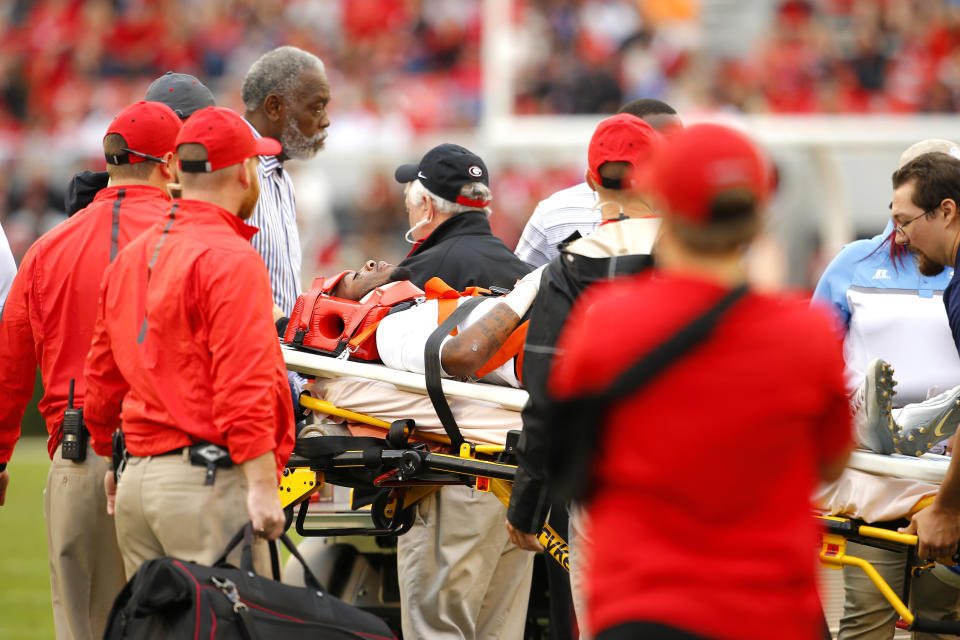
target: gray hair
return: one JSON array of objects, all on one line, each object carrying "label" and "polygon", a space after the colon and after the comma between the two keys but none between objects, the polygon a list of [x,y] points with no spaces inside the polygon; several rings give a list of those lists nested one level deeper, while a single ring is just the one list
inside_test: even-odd
[{"label": "gray hair", "polygon": [[[474,210],[482,210],[487,216],[491,214],[491,207],[473,207],[449,201],[431,192],[418,180],[413,180],[406,189],[405,196],[407,203],[418,200],[425,195],[433,202],[435,210],[442,214],[452,215]],[[488,201],[492,199],[492,193],[488,186],[480,182],[466,183],[461,189],[460,195],[472,200],[483,200]]]},{"label": "gray hair", "polygon": [[270,94],[276,94],[288,101],[298,87],[301,74],[306,70],[316,69],[325,74],[324,64],[317,56],[293,46],[282,46],[265,53],[249,69],[242,83],[241,94],[245,108],[249,111],[253,111],[260,107]]}]

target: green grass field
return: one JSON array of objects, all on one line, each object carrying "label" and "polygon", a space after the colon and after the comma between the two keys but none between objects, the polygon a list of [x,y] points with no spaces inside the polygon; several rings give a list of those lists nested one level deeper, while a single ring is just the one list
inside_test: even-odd
[{"label": "green grass field", "polygon": [[45,439],[40,437],[23,437],[17,445],[13,458],[8,468],[11,477],[4,506],[0,508],[0,612],[0,640],[44,639],[54,637],[46,546],[45,522],[43,515],[43,491],[50,462],[46,450]]},{"label": "green grass field", "polygon": [[[45,527],[43,512],[43,492],[50,462],[46,450],[46,439],[41,437],[24,437],[17,444],[13,458],[8,468],[11,478],[7,493],[5,506],[0,507],[0,604],[0,640],[15,640],[55,638],[51,606]],[[299,543],[299,536],[291,530],[293,540]]]}]

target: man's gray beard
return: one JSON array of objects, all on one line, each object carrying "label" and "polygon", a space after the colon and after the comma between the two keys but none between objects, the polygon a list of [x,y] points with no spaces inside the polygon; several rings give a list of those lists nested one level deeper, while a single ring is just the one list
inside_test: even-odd
[{"label": "man's gray beard", "polygon": [[302,160],[310,159],[323,147],[325,136],[324,130],[309,138],[301,133],[297,124],[291,113],[287,113],[283,130],[280,137],[280,141],[283,151],[288,158]]},{"label": "man's gray beard", "polygon": [[925,255],[915,250],[911,252],[913,253],[918,269],[922,275],[929,277],[937,276],[944,271],[944,266],[932,260]]}]

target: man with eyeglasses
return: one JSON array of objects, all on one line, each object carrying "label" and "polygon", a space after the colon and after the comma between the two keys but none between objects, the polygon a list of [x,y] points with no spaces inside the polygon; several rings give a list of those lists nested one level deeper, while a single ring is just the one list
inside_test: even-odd
[{"label": "man with eyeglasses", "polygon": [[88,451],[83,424],[65,440],[72,446],[63,447],[66,409],[85,405],[84,362],[92,341],[101,277],[120,249],[162,219],[171,206],[166,184],[175,181],[172,157],[182,120],[164,103],[141,101],[122,110],[112,121],[102,142],[110,181],[85,208],[38,239],[27,252],[12,285],[0,319],[0,431],[0,506],[10,479],[6,466],[18,438],[25,408],[33,393],[36,368],[40,367],[45,393],[38,406],[49,430],[48,451],[52,461],[44,497],[56,638],[92,639],[101,637],[112,602],[124,583],[124,572],[117,544],[113,517],[107,516],[104,479],[108,466],[104,458]]},{"label": "man with eyeglasses", "polygon": [[[895,172],[892,177],[894,191],[891,214],[895,227],[895,241],[914,252],[920,272],[928,276],[939,274],[946,266],[958,264],[960,241],[960,160],[948,154],[935,152],[921,155]],[[954,457],[951,462],[939,492],[931,505],[915,514],[906,531],[919,535],[919,558],[951,557],[957,550],[957,544],[960,539],[960,465]],[[945,289],[943,298],[949,323],[958,351],[960,349],[960,287],[955,276]]]},{"label": "man with eyeglasses", "polygon": [[[938,396],[935,391],[953,387],[960,381],[960,357],[951,346],[953,339],[940,294],[952,280],[952,268],[934,276],[919,273],[913,252],[894,242],[897,232],[890,218],[879,235],[847,244],[826,268],[813,294],[813,304],[825,304],[834,312],[843,335],[846,382],[859,446],[872,452],[912,454],[930,450],[946,437],[937,433],[955,430],[960,419],[956,404],[960,394],[960,386]],[[838,640],[890,640],[898,615],[858,567],[844,567],[844,609],[839,623]],[[936,571],[917,575],[911,583],[911,607],[923,618],[942,619],[960,612],[960,591]],[[908,559],[905,553],[850,543],[851,553],[870,561],[895,591],[902,591]],[[899,167],[906,167],[912,160],[932,151],[960,155],[960,150],[951,140],[929,139],[912,144],[900,157]],[[862,489],[860,476],[850,472],[840,486]],[[922,222],[913,217],[914,222],[903,220],[907,234]],[[891,373],[895,368],[899,382],[894,393]]]}]

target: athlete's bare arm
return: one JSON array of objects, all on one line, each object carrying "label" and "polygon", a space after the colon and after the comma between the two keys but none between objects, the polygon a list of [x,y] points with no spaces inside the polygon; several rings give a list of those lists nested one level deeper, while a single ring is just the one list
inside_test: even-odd
[{"label": "athlete's bare arm", "polygon": [[517,327],[522,316],[527,312],[538,292],[541,277],[544,267],[540,267],[519,280],[512,291],[502,298],[502,302],[496,305],[476,322],[460,331],[457,336],[446,342],[441,352],[441,364],[445,372],[455,376],[468,376],[473,374],[489,361]]},{"label": "athlete's bare arm", "polygon": [[470,376],[482,367],[497,351],[516,328],[521,318],[505,303],[499,303],[476,322],[465,328],[450,340],[445,343],[441,352],[441,364],[445,372],[455,376]]}]

